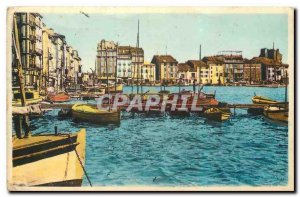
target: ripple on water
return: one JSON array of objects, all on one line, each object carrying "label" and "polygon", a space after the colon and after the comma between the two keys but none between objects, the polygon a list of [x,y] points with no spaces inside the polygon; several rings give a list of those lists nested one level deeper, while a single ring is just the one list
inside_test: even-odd
[{"label": "ripple on water", "polygon": [[[122,113],[122,120],[119,127],[111,126],[101,126],[85,123],[75,123],[71,119],[61,120],[57,118],[58,109],[46,113],[43,118],[33,119],[31,123],[33,133],[46,132],[54,132],[54,126],[58,126],[60,131],[76,132],[81,128],[87,128],[86,159],[86,168],[93,185],[215,185],[282,185],[287,183],[288,143],[288,131],[287,127],[274,124],[265,120],[262,116],[254,116],[248,115],[246,110],[236,110],[236,114],[228,121],[223,123],[207,122],[204,118],[193,115],[185,118],[172,118],[168,116],[158,117],[148,117],[137,115],[133,117],[128,113]],[[228,102],[250,103],[254,91],[258,95],[264,95],[279,100],[283,100],[284,89],[268,88],[218,87],[205,87],[205,91],[212,92],[217,89],[217,99]],[[89,184],[84,178],[84,186]]]}]

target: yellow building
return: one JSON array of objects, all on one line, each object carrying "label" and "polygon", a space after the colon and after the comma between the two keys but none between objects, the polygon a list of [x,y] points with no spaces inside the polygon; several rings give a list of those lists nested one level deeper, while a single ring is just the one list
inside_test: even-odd
[{"label": "yellow building", "polygon": [[[205,81],[208,80],[207,84],[218,85],[224,85],[225,81],[225,66],[224,59],[221,57],[213,56],[203,57],[203,62],[205,62],[207,66],[203,71],[201,67],[202,75],[204,71],[205,72],[204,79]],[[208,70],[208,74],[207,72]]]},{"label": "yellow building", "polygon": [[151,63],[155,64],[155,69],[156,73],[155,76],[157,81],[164,82],[170,82],[168,83],[176,82],[177,80],[178,66],[177,68],[178,61],[170,55],[156,55],[154,56],[153,57]]},{"label": "yellow building", "polygon": [[149,83],[149,82],[151,83],[155,82],[155,65],[149,62],[144,62],[143,66],[142,67],[142,80],[143,78],[144,82]]}]

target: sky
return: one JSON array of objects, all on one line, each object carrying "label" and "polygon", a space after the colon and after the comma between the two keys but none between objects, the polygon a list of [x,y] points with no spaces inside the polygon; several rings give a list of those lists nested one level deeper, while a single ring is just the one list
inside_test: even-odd
[{"label": "sky", "polygon": [[67,43],[77,50],[82,60],[83,70],[87,71],[94,67],[97,45],[102,39],[115,41],[122,45],[136,46],[137,36],[137,24],[139,19],[140,25],[140,47],[144,48],[145,57],[145,61],[151,61],[153,55],[171,55],[180,62],[184,62],[191,59],[199,59],[199,47],[201,43],[202,49],[202,57],[212,55],[216,55],[219,51],[228,50],[238,50],[243,51],[243,56],[248,59],[259,56],[260,48],[272,48],[274,41],[276,50],[278,47],[283,56],[283,62],[287,62],[288,46],[288,18],[287,14],[193,14],[101,14],[89,14],[89,18],[79,12],[77,13],[41,13],[43,20],[47,27],[53,28],[55,32],[65,35]]}]

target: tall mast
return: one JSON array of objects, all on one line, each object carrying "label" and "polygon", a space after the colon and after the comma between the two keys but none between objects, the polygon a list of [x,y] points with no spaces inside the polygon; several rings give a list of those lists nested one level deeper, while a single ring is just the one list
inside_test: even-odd
[{"label": "tall mast", "polygon": [[116,51],[116,57],[115,70],[115,93],[116,93],[117,79],[117,63],[118,49],[118,44],[117,42]]},{"label": "tall mast", "polygon": [[13,20],[14,26],[14,33],[12,34],[13,38],[13,44],[15,49],[17,62],[18,76],[19,83],[20,87],[21,101],[22,106],[24,106],[26,105],[25,88],[24,90],[23,72],[22,65],[20,57],[20,47],[18,37],[19,39],[17,23],[15,14]]},{"label": "tall mast", "polygon": [[[198,89],[198,93],[200,93],[200,84],[202,83],[201,80],[201,62],[200,62],[199,63],[199,76]],[[201,52],[201,45],[200,43],[199,54],[199,61],[202,61],[200,60],[202,59]]]},{"label": "tall mast", "polygon": [[107,83],[107,89],[109,97],[108,103],[109,107],[109,112],[110,110],[110,95],[109,84],[108,79],[109,81],[108,74],[108,69],[107,60],[108,56],[107,58],[107,52],[108,48],[106,48],[105,52],[106,50],[106,56],[105,61],[106,59],[105,63],[106,65],[106,69]]},{"label": "tall mast", "polygon": [[[134,66],[133,62],[130,63],[133,65],[133,70],[131,70],[131,77],[132,75],[131,84],[131,90],[132,88],[131,94],[133,94],[134,79],[135,71],[135,64]],[[132,54],[131,47],[128,49],[130,50],[130,54]]]},{"label": "tall mast", "polygon": [[94,70],[93,75],[93,86],[95,86],[95,75],[97,78],[96,73],[96,65],[97,57],[95,60]]},{"label": "tall mast", "polygon": [[138,57],[137,52],[138,54],[139,40],[139,19],[138,21],[138,28],[137,39],[136,50],[136,54],[135,52],[136,57],[135,60],[136,58],[137,73],[137,95],[139,92],[139,82],[140,76],[139,78],[140,73],[138,69],[139,69],[138,62],[138,58],[137,60]]},{"label": "tall mast", "polygon": [[287,70],[285,73],[285,83],[286,81],[285,88],[285,107],[287,110],[287,91],[288,81]]}]

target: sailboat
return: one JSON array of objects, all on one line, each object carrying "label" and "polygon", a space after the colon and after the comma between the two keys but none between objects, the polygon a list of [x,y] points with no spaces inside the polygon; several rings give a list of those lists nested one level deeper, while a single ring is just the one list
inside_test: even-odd
[{"label": "sailboat", "polygon": [[[30,135],[29,128],[28,114],[13,114],[13,119],[15,131],[15,135],[12,136],[12,161],[9,165],[9,169],[8,186],[9,190],[22,190],[26,187],[39,186],[81,186],[83,178],[83,174],[86,174],[88,181],[90,182],[84,167],[85,159],[85,129],[81,129],[79,132],[72,134],[59,134],[56,127],[54,134],[40,135]],[[13,46],[16,52],[17,65],[18,69],[18,78],[20,89],[21,108],[32,107],[26,105],[26,98],[24,88],[22,64],[20,60],[20,46],[18,40],[18,29],[16,19],[14,15],[13,22],[14,31],[12,35],[13,39]],[[25,134],[21,133],[25,127]],[[22,111],[22,109],[18,110],[15,111]]]}]

